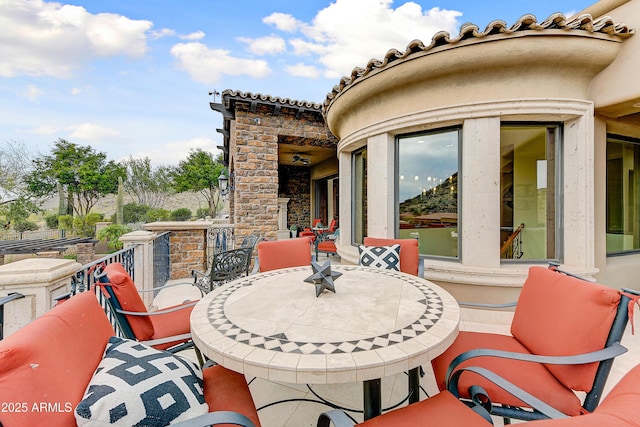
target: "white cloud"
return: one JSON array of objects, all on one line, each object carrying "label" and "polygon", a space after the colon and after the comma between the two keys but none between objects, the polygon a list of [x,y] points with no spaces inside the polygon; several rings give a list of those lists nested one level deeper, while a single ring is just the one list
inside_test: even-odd
[{"label": "white cloud", "polygon": [[166,143],[156,147],[155,149],[138,152],[132,155],[135,158],[143,158],[148,157],[154,165],[177,165],[181,160],[185,160],[188,156],[191,149],[200,149],[211,152],[217,157],[218,152],[217,145],[221,144],[207,137],[196,137],[188,140],[183,140]]},{"label": "white cloud", "polygon": [[166,37],[171,37],[176,35],[176,33],[173,29],[164,28],[163,29],[151,31],[149,33],[154,39],[158,39]]},{"label": "white cloud", "polygon": [[288,31],[299,30],[303,37],[298,36],[290,41],[296,55],[318,55],[318,61],[324,68],[325,77],[338,78],[343,75],[348,75],[354,67],[364,67],[371,58],[383,59],[388,50],[393,48],[404,51],[408,43],[415,39],[420,39],[427,45],[435,33],[442,30],[457,35],[457,19],[461,16],[461,12],[436,8],[425,10],[419,5],[413,2],[406,2],[394,9],[392,0],[336,0],[318,13],[310,23],[302,23],[287,15],[269,16],[262,21],[275,24],[279,30]]},{"label": "white cloud", "polygon": [[144,55],[147,49],[146,40],[146,32],[153,26],[150,21],[130,19],[120,15],[106,13],[92,14],[82,7],[38,0],[28,1],[0,1],[0,55],[3,59],[0,63],[0,77],[11,77],[19,75],[69,77],[73,71],[92,59],[105,56],[124,55],[134,57]]},{"label": "white cloud", "polygon": [[288,14],[278,13],[274,13],[262,19],[264,23],[272,25],[277,29],[281,31],[289,32],[293,32],[297,31],[300,27],[304,26],[304,23],[295,19],[292,15]]},{"label": "white cloud", "polygon": [[247,44],[250,52],[259,55],[275,54],[280,53],[286,51],[286,44],[285,40],[279,37],[275,36],[265,36],[267,37],[255,38],[256,39],[248,38],[239,38],[240,41]]},{"label": "white cloud", "polygon": [[180,39],[185,40],[200,40],[205,37],[205,33],[202,31],[198,31],[185,35],[183,35],[179,36]]},{"label": "white cloud", "polygon": [[23,93],[23,96],[27,98],[31,101],[36,101],[43,93],[43,91],[35,85],[33,84],[29,84]]},{"label": "white cloud", "polygon": [[300,77],[317,78],[321,76],[321,71],[317,67],[310,65],[306,65],[303,63],[299,63],[291,66],[285,66],[285,71],[289,74],[293,76]]},{"label": "white cloud", "polygon": [[80,125],[73,125],[68,128],[71,132],[69,136],[75,138],[86,141],[96,141],[100,142],[105,139],[117,138],[120,137],[120,132],[114,129],[91,123],[85,123]]},{"label": "white cloud", "polygon": [[43,135],[51,135],[56,134],[61,130],[57,127],[49,125],[45,125],[37,128],[31,132],[36,134]]},{"label": "white cloud", "polygon": [[223,75],[246,75],[252,77],[259,78],[264,77],[271,72],[267,62],[262,60],[245,59],[232,56],[229,51],[221,49],[210,49],[204,44],[197,42],[180,43],[173,46],[171,50],[172,55],[178,59],[180,67],[189,73],[192,78],[199,82],[207,84],[214,83],[220,80]]},{"label": "white cloud", "polygon": [[75,96],[76,95],[80,94],[81,93],[81,89],[77,88],[76,89],[75,87],[71,89],[70,93]]}]

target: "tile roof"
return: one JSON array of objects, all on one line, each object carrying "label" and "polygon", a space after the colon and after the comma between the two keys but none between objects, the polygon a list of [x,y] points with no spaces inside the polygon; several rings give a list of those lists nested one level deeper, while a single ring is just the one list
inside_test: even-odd
[{"label": "tile roof", "polygon": [[585,31],[593,33],[601,33],[626,38],[634,34],[634,30],[629,28],[624,24],[614,22],[611,17],[605,16],[595,19],[590,14],[583,14],[567,19],[563,13],[555,13],[542,22],[538,23],[536,17],[531,14],[527,14],[518,19],[516,23],[509,27],[503,20],[492,21],[482,32],[475,24],[467,23],[462,25],[458,36],[453,38],[445,31],[440,31],[434,35],[429,45],[425,45],[422,41],[416,39],[410,42],[404,52],[393,49],[389,50],[382,61],[375,59],[370,60],[365,68],[355,67],[349,76],[343,76],[340,81],[327,96],[323,105],[325,113],[334,99],[341,93],[362,78],[377,70],[385,68],[391,63],[397,63],[406,60],[416,54],[428,51],[434,48],[451,45],[461,41],[474,38],[478,39],[498,35],[507,35],[530,30],[554,30]]},{"label": "tile roof", "polygon": [[231,108],[230,101],[237,101],[256,102],[260,104],[279,105],[285,107],[300,109],[320,111],[322,110],[322,104],[301,100],[292,100],[292,99],[262,94],[256,94],[249,92],[245,92],[227,89],[222,92],[222,99],[226,108]]}]

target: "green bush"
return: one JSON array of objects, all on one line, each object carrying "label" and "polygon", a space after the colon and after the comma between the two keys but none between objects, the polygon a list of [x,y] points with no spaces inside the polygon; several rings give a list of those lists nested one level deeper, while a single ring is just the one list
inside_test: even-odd
[{"label": "green bush", "polygon": [[59,219],[58,221],[58,215],[53,214],[51,215],[47,215],[45,218],[45,222],[48,228],[53,230],[58,228]]},{"label": "green bush", "polygon": [[121,236],[127,233],[131,232],[130,227],[120,224],[112,224],[99,230],[96,235],[96,238],[100,240],[106,240],[109,247],[116,250],[122,249],[123,243],[119,240]]},{"label": "green bush", "polygon": [[210,215],[210,210],[207,208],[198,208],[196,213],[196,217],[199,218],[204,218],[209,215]]},{"label": "green bush", "polygon": [[180,208],[171,212],[171,219],[175,221],[186,221],[190,219],[192,215],[192,213],[190,209],[186,208]]},{"label": "green bush", "polygon": [[38,225],[35,223],[31,221],[26,220],[22,220],[20,221],[15,223],[13,229],[17,232],[31,231],[35,231],[39,229]]},{"label": "green bush", "polygon": [[168,221],[171,217],[171,212],[165,209],[156,209],[152,208],[147,211],[145,218],[145,222]]},{"label": "green bush", "polygon": [[[134,223],[144,222],[146,219],[146,215],[151,208],[149,206],[133,202],[123,205],[123,221],[125,224]],[[113,219],[112,217],[112,222],[116,222],[115,213]]]},{"label": "green bush", "polygon": [[73,228],[73,216],[69,215],[61,215],[59,216],[58,217],[58,227],[62,230],[67,230],[71,231]]}]

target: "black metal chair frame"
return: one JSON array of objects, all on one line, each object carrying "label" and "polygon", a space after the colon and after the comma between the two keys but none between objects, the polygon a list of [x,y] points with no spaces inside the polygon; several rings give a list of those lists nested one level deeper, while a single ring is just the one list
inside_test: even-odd
[{"label": "black metal chair frame", "polygon": [[[183,309],[191,305],[195,305],[197,301],[176,307],[149,312],[135,312],[123,310],[122,306],[109,283],[106,273],[102,272],[100,268],[97,268],[94,273],[97,280],[96,284],[106,291],[109,297],[105,299],[110,310],[114,317],[117,324],[125,338],[137,341],[139,341],[135,335],[126,316],[129,315],[146,317],[165,314]],[[195,350],[200,366],[203,366],[204,360],[202,355],[191,339],[191,334],[172,336],[155,340],[145,341],[143,343],[150,346],[186,339],[190,340],[182,343],[180,343],[165,350],[172,353],[176,353],[191,348]],[[163,288],[155,288],[148,291],[150,291]]]},{"label": "black metal chair frame", "polygon": [[193,284],[204,294],[211,292],[214,289],[230,281],[248,274],[248,269],[251,260],[252,248],[242,248],[218,252],[211,257],[211,266],[208,272],[204,273],[197,270],[192,270],[192,275],[194,279]]},{"label": "black metal chair frame", "polygon": [[11,292],[7,296],[0,298],[0,340],[4,339],[4,305],[12,301],[26,297],[25,295],[15,292]]},{"label": "black metal chair frame", "polygon": [[250,249],[249,254],[247,259],[246,274],[248,275],[251,269],[251,262],[253,253],[256,246],[258,242],[262,239],[259,234],[250,234],[245,236],[242,241],[240,245],[240,249]]}]

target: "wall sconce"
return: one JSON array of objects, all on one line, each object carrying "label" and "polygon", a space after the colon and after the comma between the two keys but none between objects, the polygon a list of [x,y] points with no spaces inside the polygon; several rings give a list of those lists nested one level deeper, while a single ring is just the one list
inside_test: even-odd
[{"label": "wall sconce", "polygon": [[223,197],[228,196],[229,192],[233,190],[233,184],[232,182],[230,187],[229,184],[229,180],[233,178],[233,173],[228,177],[223,173],[225,172],[221,172],[220,176],[218,178],[218,183],[220,192]]},{"label": "wall sconce", "polygon": [[260,118],[254,118],[253,120],[256,125],[260,124]]}]

